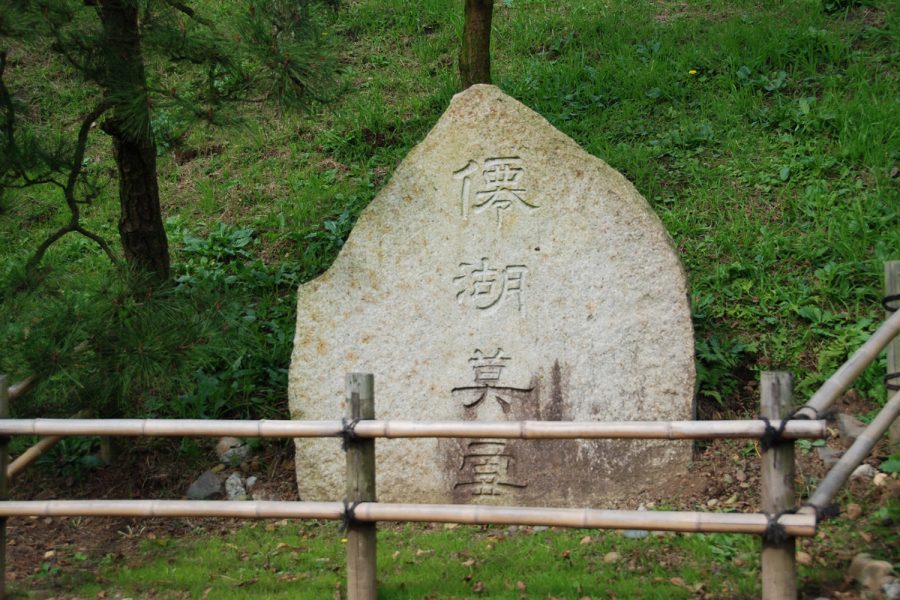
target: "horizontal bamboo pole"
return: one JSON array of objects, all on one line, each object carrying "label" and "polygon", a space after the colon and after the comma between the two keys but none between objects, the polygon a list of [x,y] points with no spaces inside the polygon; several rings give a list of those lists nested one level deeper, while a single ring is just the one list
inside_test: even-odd
[{"label": "horizontal bamboo pole", "polygon": [[814,418],[826,411],[864,370],[894,338],[900,335],[900,311],[895,311],[877,330],[815,393],[806,404],[804,408],[813,409],[799,413]]},{"label": "horizontal bamboo pole", "polygon": [[[628,511],[591,509],[383,503],[364,502],[355,507],[354,518],[366,522],[388,521],[543,526],[608,529],[643,529],[685,532],[762,534],[767,528],[768,518],[765,514],[647,511]],[[11,517],[33,516],[50,517],[94,516],[140,517],[214,517],[323,519],[334,520],[343,518],[344,505],[337,502],[235,501],[111,500],[52,500],[48,501],[14,501],[0,502],[0,516]],[[779,522],[790,536],[807,537],[815,534],[815,515],[788,514],[780,517]]]},{"label": "horizontal bamboo pole", "polygon": [[[424,422],[389,420],[359,421],[353,430],[357,436],[365,438],[479,438],[488,437],[506,439],[678,439],[761,438],[766,425],[761,420],[739,421],[635,421],[613,422],[526,421],[516,422],[494,421],[446,421]],[[280,420],[244,421],[211,420],[96,419],[0,419],[0,435],[202,436],[271,437],[338,437],[343,427],[340,421],[302,421]],[[826,438],[826,421],[789,420],[782,436],[787,439],[808,438]],[[772,425],[777,428],[782,423],[773,420]]]},{"label": "horizontal bamboo pole", "polygon": [[30,376],[25,379],[9,387],[9,398],[10,402],[14,401],[32,389],[37,382],[37,376]]},{"label": "horizontal bamboo pole", "polygon": [[829,505],[856,468],[861,464],[881,437],[900,413],[900,392],[896,392],[875,418],[827,474],[806,503],[813,508],[805,507],[800,512],[809,512],[815,508],[822,509]]}]

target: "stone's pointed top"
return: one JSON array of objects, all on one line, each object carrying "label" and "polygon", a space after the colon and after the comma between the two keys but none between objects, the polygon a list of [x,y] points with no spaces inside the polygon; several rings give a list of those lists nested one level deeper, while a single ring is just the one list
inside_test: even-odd
[{"label": "stone's pointed top", "polygon": [[[398,168],[389,183],[363,213],[330,271],[298,291],[298,319],[290,376],[290,403],[294,415],[309,419],[334,419],[343,415],[344,373],[355,371],[375,372],[376,417],[421,420],[642,420],[691,418],[694,380],[693,339],[684,274],[661,223],[634,187],[604,162],[588,154],[536,113],[491,85],[476,85],[455,96],[439,122]],[[690,444],[634,442],[532,442],[485,439],[393,441],[379,447],[378,484],[382,501],[481,502],[584,506],[680,475],[690,458]],[[307,500],[340,497],[343,487],[343,457],[328,440],[298,440],[297,459],[301,496]]]}]

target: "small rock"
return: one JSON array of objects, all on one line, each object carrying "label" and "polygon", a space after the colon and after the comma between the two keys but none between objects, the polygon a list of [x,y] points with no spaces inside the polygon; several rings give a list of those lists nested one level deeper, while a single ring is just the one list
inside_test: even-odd
[{"label": "small rock", "polygon": [[51,559],[55,557],[56,553],[54,550],[49,550],[44,553],[43,558],[46,559]]},{"label": "small rock", "polygon": [[892,564],[886,561],[873,559],[871,556],[865,553],[860,553],[855,556],[852,561],[848,571],[848,579],[857,581],[864,589],[873,592],[880,592],[884,584],[890,583],[892,570]]},{"label": "small rock", "polygon": [[802,551],[798,551],[796,554],[796,562],[802,565],[808,566],[812,564],[812,558],[810,554],[806,552]]},{"label": "small rock", "polygon": [[546,526],[536,526],[532,527],[532,532],[539,532],[546,531],[550,528]]},{"label": "small rock", "polygon": [[900,580],[892,577],[882,583],[881,587],[881,591],[887,600],[900,600]]},{"label": "small rock", "polygon": [[714,507],[718,504],[718,500],[715,498],[711,498],[706,503],[709,508],[713,508]]},{"label": "small rock", "polygon": [[723,482],[726,484],[732,484],[734,480],[732,476],[729,474],[725,474],[723,477]]},{"label": "small rock", "polygon": [[250,448],[237,438],[231,437],[223,437],[218,442],[216,446],[216,453],[220,462],[226,465],[233,466],[237,466],[246,460],[250,453]]},{"label": "small rock", "polygon": [[620,554],[616,552],[610,552],[605,554],[603,558],[603,562],[607,564],[611,564],[616,562],[620,560]]},{"label": "small rock", "polygon": [[862,514],[862,509],[860,505],[855,503],[851,503],[847,505],[845,514],[849,520],[854,521],[858,519]]},{"label": "small rock", "polygon": [[643,539],[649,536],[649,531],[645,530],[635,529],[627,529],[622,531],[622,535],[626,538],[631,539]]},{"label": "small rock", "polygon": [[871,480],[878,474],[878,470],[867,464],[861,464],[855,469],[851,475],[851,480]]},{"label": "small rock", "polygon": [[248,491],[252,489],[255,485],[259,479],[255,476],[251,476],[246,478],[245,482],[245,486]]},{"label": "small rock", "polygon": [[873,478],[873,483],[875,486],[882,487],[886,485],[888,481],[889,477],[886,473],[877,473]]},{"label": "small rock", "polygon": [[196,500],[203,500],[221,496],[223,492],[223,483],[213,471],[209,470],[202,474],[191,484],[187,491],[186,495],[189,499]]},{"label": "small rock", "polygon": [[591,536],[585,536],[581,538],[580,543],[582,545],[586,545],[591,544],[592,540]]},{"label": "small rock", "polygon": [[835,465],[843,454],[843,451],[828,447],[827,446],[816,447],[817,454],[824,464],[826,466],[831,466]]},{"label": "small rock", "polygon": [[839,414],[837,418],[838,425],[841,439],[848,445],[852,444],[862,434],[866,427],[866,425],[851,415]]},{"label": "small rock", "polygon": [[735,475],[735,479],[740,482],[742,482],[746,481],[747,477],[745,472],[743,471],[737,471]]},{"label": "small rock", "polygon": [[232,501],[241,500],[245,500],[248,496],[243,480],[240,474],[234,471],[225,481],[224,485],[227,499]]},{"label": "small rock", "polygon": [[507,527],[506,532],[509,534],[514,534],[518,532],[519,528],[518,526],[514,525]]}]

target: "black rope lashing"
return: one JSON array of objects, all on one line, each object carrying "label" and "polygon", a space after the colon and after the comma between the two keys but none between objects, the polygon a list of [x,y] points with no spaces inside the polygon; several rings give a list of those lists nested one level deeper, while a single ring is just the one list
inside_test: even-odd
[{"label": "black rope lashing", "polygon": [[[894,294],[885,296],[882,301],[882,304],[886,312],[896,312],[900,307],[900,294]],[[892,305],[893,302],[897,302],[899,304]]]},{"label": "black rope lashing", "polygon": [[900,391],[900,383],[891,383],[895,380],[900,380],[900,372],[894,372],[892,373],[888,373],[884,378],[884,382],[887,390],[892,391]]},{"label": "black rope lashing", "polygon": [[781,545],[792,537],[788,535],[784,526],[778,522],[783,515],[790,514],[796,514],[797,508],[783,510],[777,513],[766,513],[768,522],[766,528],[762,536],[764,542],[775,545]]},{"label": "black rope lashing", "polygon": [[341,524],[338,531],[343,534],[349,530],[350,526],[358,522],[355,516],[355,511],[360,502],[349,503],[345,498],[343,501],[343,511],[341,519]]},{"label": "black rope lashing", "polygon": [[765,429],[763,435],[760,439],[760,444],[763,452],[767,451],[782,440],[784,431],[789,421],[793,419],[804,420],[811,420],[810,415],[800,411],[810,411],[814,414],[815,420],[820,420],[833,421],[837,415],[837,410],[830,410],[822,412],[808,405],[804,405],[793,410],[788,416],[781,420],[779,427],[772,426],[771,422],[768,418],[761,416],[758,418],[765,423]]},{"label": "black rope lashing", "polygon": [[811,411],[814,415],[814,420],[824,420],[831,422],[835,419],[838,413],[837,409],[831,409],[823,412],[818,410],[811,406],[805,405],[797,408],[792,411],[787,418],[789,420],[793,419],[804,420],[813,420],[808,414],[800,411]]},{"label": "black rope lashing", "polygon": [[829,519],[834,518],[840,515],[840,505],[836,502],[832,502],[831,504],[821,507],[811,503],[803,503],[802,506],[811,508],[815,511],[816,521],[817,524]]},{"label": "black rope lashing", "polygon": [[765,429],[763,434],[760,439],[760,444],[763,452],[765,452],[772,448],[776,444],[782,440],[782,436],[789,420],[790,419],[782,419],[778,428],[773,427],[769,418],[762,416],[764,417],[758,417],[765,423]]},{"label": "black rope lashing", "polygon": [[357,418],[350,420],[343,417],[341,421],[342,424],[342,428],[339,434],[342,439],[342,449],[346,451],[350,442],[358,440],[359,438],[354,429],[361,419]]}]

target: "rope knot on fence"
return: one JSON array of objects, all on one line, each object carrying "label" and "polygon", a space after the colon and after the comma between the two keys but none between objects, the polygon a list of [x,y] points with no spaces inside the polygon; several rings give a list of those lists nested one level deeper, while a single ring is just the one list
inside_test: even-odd
[{"label": "rope knot on fence", "polygon": [[342,428],[339,434],[342,439],[342,448],[345,452],[347,450],[348,444],[359,439],[359,435],[354,431],[360,420],[359,418],[355,418],[349,421],[346,417],[341,419]]},{"label": "rope knot on fence", "polygon": [[780,545],[791,539],[783,525],[778,521],[782,516],[788,514],[797,514],[797,508],[793,508],[780,511],[776,513],[765,513],[768,521],[766,529],[762,535],[764,542],[775,545]]},{"label": "rope knot on fence", "polygon": [[341,524],[338,531],[343,535],[348,531],[350,527],[358,522],[355,515],[355,511],[361,502],[349,502],[346,498],[343,501],[343,512],[341,516]]}]

